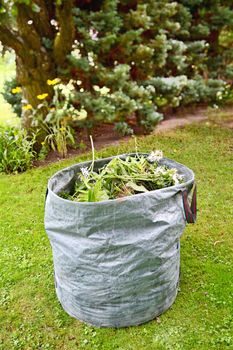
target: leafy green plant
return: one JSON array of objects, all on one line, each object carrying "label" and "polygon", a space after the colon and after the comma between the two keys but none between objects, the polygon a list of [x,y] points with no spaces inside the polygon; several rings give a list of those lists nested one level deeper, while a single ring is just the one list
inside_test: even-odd
[{"label": "leafy green plant", "polygon": [[47,135],[44,141],[46,145],[48,145],[52,150],[57,151],[64,158],[67,154],[67,146],[75,143],[73,133],[71,127],[67,125],[61,126],[60,122],[58,120],[57,123],[53,125],[52,125],[48,123],[43,123],[43,127],[45,131],[46,129]]},{"label": "leafy green plant", "polygon": [[182,182],[182,177],[178,174],[176,169],[159,164],[159,161],[162,157],[162,151],[151,152],[150,156],[145,156],[136,154],[136,156],[129,156],[124,159],[118,157],[114,158],[107,164],[97,171],[93,171],[94,160],[89,168],[81,168],[81,172],[77,181],[76,182],[74,192],[71,196],[66,193],[61,193],[60,196],[64,198],[81,202],[94,202],[117,198],[154,190],[175,185]]},{"label": "leafy green plant", "polygon": [[8,173],[12,173],[21,172],[26,170],[31,167],[33,160],[35,156],[35,152],[33,150],[33,145],[35,141],[35,137],[29,138],[24,130],[11,127],[0,127],[0,172]]},{"label": "leafy green plant", "polygon": [[14,112],[15,113],[16,113],[18,117],[21,117],[22,111],[22,94],[21,89],[18,85],[16,78],[13,78],[10,80],[5,81],[2,94],[4,98],[11,106]]},{"label": "leafy green plant", "polygon": [[122,136],[131,135],[133,134],[133,129],[125,122],[117,122],[114,127],[114,129],[118,134]]},{"label": "leafy green plant", "polygon": [[[70,103],[70,96],[73,90],[73,87],[71,83],[66,85],[62,84],[59,84],[60,80],[58,79],[48,80],[48,85],[54,85],[54,95],[51,102],[46,101],[47,94],[42,94],[39,96],[42,102],[34,109],[32,114],[33,120],[33,125],[37,128],[43,130],[46,135],[42,146],[48,147],[57,152],[64,158],[67,154],[67,147],[75,144],[74,131],[71,125],[73,124],[75,120],[81,119],[80,115],[82,115],[83,111],[79,111],[74,108]],[[42,117],[46,113],[46,118]]]}]

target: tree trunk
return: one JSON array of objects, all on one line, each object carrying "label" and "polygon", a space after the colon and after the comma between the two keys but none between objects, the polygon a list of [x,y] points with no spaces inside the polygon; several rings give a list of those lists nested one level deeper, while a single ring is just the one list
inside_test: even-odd
[{"label": "tree trunk", "polygon": [[[56,78],[57,74],[58,68],[64,68],[67,61],[67,56],[71,51],[75,33],[74,28],[74,23],[72,14],[73,0],[62,1],[60,4],[53,8],[47,3],[42,0],[37,0],[40,10],[39,14],[31,13],[28,6],[22,5],[18,5],[18,31],[27,43],[29,50],[24,50],[17,58],[17,75],[18,81],[23,88],[23,95],[26,101],[35,108],[41,101],[36,97],[41,94],[48,93],[48,101],[52,98],[53,92],[53,88],[47,84],[47,80]],[[23,126],[28,129],[31,125],[31,119],[26,112],[22,119]],[[58,30],[51,25],[51,21],[55,16],[58,22]],[[46,48],[43,43],[43,38],[49,39],[52,47]],[[28,26],[28,18],[33,18],[33,24]]]},{"label": "tree trunk", "polygon": [[210,46],[209,51],[210,55],[214,57],[215,56],[218,54],[219,50],[219,37],[220,33],[219,30],[212,30],[208,38],[208,42]]},{"label": "tree trunk", "polygon": [[[48,101],[53,96],[53,88],[47,84],[47,80],[57,77],[58,68],[65,68],[67,61],[67,56],[71,51],[75,33],[72,11],[73,7],[73,0],[64,0],[57,2],[47,2],[43,0],[33,0],[33,7],[20,1],[15,3],[17,10],[16,24],[17,30],[12,29],[10,22],[6,23],[0,23],[0,39],[4,46],[10,47],[15,50],[16,58],[17,81],[22,86],[23,96],[25,103],[31,104],[34,109],[41,101],[37,97],[37,96],[48,92]],[[22,123],[25,128],[30,128],[32,120],[29,112],[24,112]],[[52,23],[57,21],[56,28]]]},{"label": "tree trunk", "polygon": [[[18,10],[17,21],[18,32],[23,41],[23,46],[21,50],[16,52],[16,65],[17,81],[22,87],[24,102],[30,104],[35,109],[40,101],[37,96],[48,92],[48,98],[51,98],[52,94],[52,90],[47,83],[47,79],[53,79],[56,75],[56,68],[54,63],[52,50],[49,50],[44,47],[42,38],[45,37],[52,41],[55,35],[55,34],[49,20],[49,17],[47,9],[43,1],[37,0],[37,4],[40,8],[40,12],[39,14],[32,11],[30,7],[24,4],[20,4],[17,6]],[[23,127],[30,129],[32,120],[30,117],[30,113],[27,111],[23,113],[22,122]]]},{"label": "tree trunk", "polygon": [[[25,50],[25,56],[21,57],[17,56],[16,59],[16,65],[17,79],[18,83],[22,86],[23,94],[23,99],[35,109],[40,101],[37,96],[45,93],[49,93],[48,94],[47,100],[51,99],[53,94],[53,90],[47,83],[47,79],[52,79],[56,77],[56,67],[51,53],[50,57],[48,54],[39,54],[35,52],[30,53],[31,57],[30,58]],[[32,120],[29,117],[30,114],[25,110],[22,117],[22,124],[24,128],[30,129]]]}]

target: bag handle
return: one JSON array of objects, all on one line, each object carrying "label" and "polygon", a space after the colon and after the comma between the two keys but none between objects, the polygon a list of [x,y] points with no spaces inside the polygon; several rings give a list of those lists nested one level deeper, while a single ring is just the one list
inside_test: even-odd
[{"label": "bag handle", "polygon": [[188,197],[188,193],[187,189],[182,190],[182,194],[184,210],[187,223],[195,223],[197,215],[197,208],[196,204],[197,200],[197,187],[195,183],[193,186],[193,193],[191,203],[191,207],[189,204]]},{"label": "bag handle", "polygon": [[48,193],[48,189],[47,187],[45,195],[44,204],[45,205]]}]

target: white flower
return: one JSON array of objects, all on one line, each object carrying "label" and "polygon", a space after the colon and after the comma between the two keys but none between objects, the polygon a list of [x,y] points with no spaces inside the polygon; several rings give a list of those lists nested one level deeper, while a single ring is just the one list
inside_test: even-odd
[{"label": "white flower", "polygon": [[58,30],[58,24],[56,20],[55,19],[51,19],[50,24],[51,22],[51,25],[55,27],[56,30]]},{"label": "white flower", "polygon": [[52,26],[57,27],[58,26],[58,22],[54,19],[53,18],[50,22]]},{"label": "white flower", "polygon": [[150,92],[151,93],[155,93],[155,91],[156,91],[154,86],[152,85],[148,85],[146,88],[146,90]]},{"label": "white flower", "polygon": [[77,80],[76,83],[77,85],[81,85],[82,83],[82,81],[81,80]]},{"label": "white flower", "polygon": [[167,170],[162,166],[158,166],[155,170],[155,174],[160,175],[166,175],[167,174]]},{"label": "white flower", "polygon": [[76,111],[75,109],[75,111],[72,118],[74,119],[72,120],[79,120],[77,121],[82,120],[83,120],[87,118],[87,112],[83,107],[80,111]]},{"label": "white flower", "polygon": [[98,36],[99,32],[93,28],[90,28],[89,33],[92,40],[97,41],[98,40]]},{"label": "white flower", "polygon": [[106,96],[110,91],[110,89],[105,86],[101,88],[99,86],[95,85],[94,84],[93,89],[98,92],[103,96]]},{"label": "white flower", "polygon": [[175,171],[173,175],[172,174],[172,178],[173,180],[175,185],[180,184],[183,179],[183,177],[177,173],[177,172],[176,168]]},{"label": "white flower", "polygon": [[103,86],[100,90],[100,94],[104,96],[107,95],[110,90],[110,89],[104,86],[104,88]]},{"label": "white flower", "polygon": [[163,152],[160,150],[155,150],[157,151],[152,151],[147,158],[148,161],[151,162],[157,162],[161,159],[163,158]]},{"label": "white flower", "polygon": [[94,53],[92,52],[88,52],[88,59],[90,66],[95,66],[94,59]]},{"label": "white flower", "polygon": [[70,80],[68,84],[67,85],[63,84],[60,84],[56,85],[56,89],[57,89],[61,90],[61,92],[64,96],[68,98],[70,95],[74,90],[75,89],[72,81]]},{"label": "white flower", "polygon": [[80,59],[82,57],[81,54],[80,49],[77,48],[71,51],[71,55],[77,59]]},{"label": "white flower", "polygon": [[79,120],[82,120],[87,118],[87,111],[85,109],[81,109],[79,113]]},{"label": "white flower", "polygon": [[88,168],[86,167],[84,167],[80,169],[82,174],[85,178],[88,178],[89,174]]},{"label": "white flower", "polygon": [[99,90],[100,92],[100,87],[98,85],[94,85],[93,88],[94,90],[98,92]]},{"label": "white flower", "polygon": [[216,94],[216,96],[219,100],[223,99],[223,92],[222,91],[218,91]]},{"label": "white flower", "polygon": [[174,182],[175,185],[180,184],[183,179],[183,176],[179,174],[178,173],[176,168],[171,168],[173,169],[169,169],[168,171],[171,177]]}]

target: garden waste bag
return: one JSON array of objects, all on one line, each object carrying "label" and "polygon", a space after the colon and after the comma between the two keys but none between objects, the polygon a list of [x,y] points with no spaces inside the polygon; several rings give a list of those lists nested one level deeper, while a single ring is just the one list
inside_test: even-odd
[{"label": "garden waste bag", "polygon": [[[58,172],[49,180],[45,208],[45,227],[52,247],[54,266],[54,274],[57,297],[65,311],[72,316],[80,320],[99,327],[121,327],[140,324],[150,320],[161,314],[171,306],[177,295],[179,278],[180,262],[180,238],[187,222],[194,223],[196,215],[196,188],[194,184],[194,173],[187,167],[167,158],[162,158],[159,163],[177,169],[184,179],[182,184],[117,199],[98,202],[76,202],[61,198],[58,194],[63,191],[72,191],[81,168],[90,166],[91,162],[79,163]],[[94,171],[102,167],[114,157],[94,161]],[[118,157],[124,158],[136,154],[126,154]]]}]

